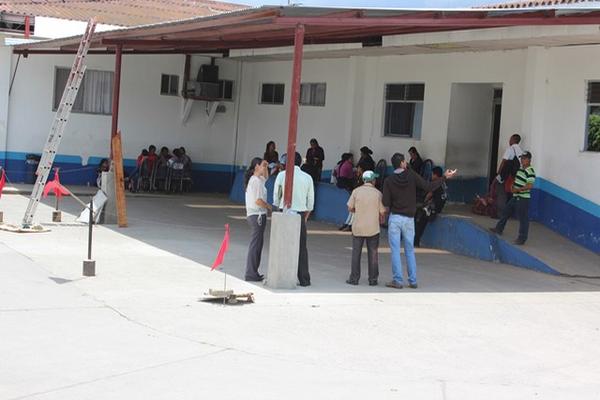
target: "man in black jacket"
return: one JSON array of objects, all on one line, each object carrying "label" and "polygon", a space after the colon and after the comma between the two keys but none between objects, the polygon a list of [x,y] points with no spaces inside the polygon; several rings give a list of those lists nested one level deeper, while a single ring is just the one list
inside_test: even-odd
[{"label": "man in black jacket", "polygon": [[451,178],[456,174],[456,170],[447,170],[442,178],[429,183],[419,175],[407,167],[407,163],[403,154],[395,153],[391,160],[395,174],[385,179],[383,191],[383,203],[390,213],[388,224],[388,239],[391,250],[391,254],[393,278],[386,286],[398,289],[403,288],[403,275],[400,251],[401,240],[404,239],[404,248],[407,261],[408,281],[410,288],[417,288],[416,267],[416,260],[414,250],[414,238],[415,234],[414,219],[416,208],[416,192],[418,187],[428,193],[434,191],[442,185],[446,179]]}]

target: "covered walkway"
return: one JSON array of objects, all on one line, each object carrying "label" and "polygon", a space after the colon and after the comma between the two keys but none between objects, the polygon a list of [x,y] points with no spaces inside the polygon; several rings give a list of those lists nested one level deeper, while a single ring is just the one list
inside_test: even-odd
[{"label": "covered walkway", "polygon": [[[130,226],[123,230],[110,225],[98,227],[95,232],[94,251],[99,279],[103,279],[105,268],[127,269],[129,265],[166,266],[177,264],[194,265],[201,269],[212,263],[223,236],[223,224],[231,224],[232,242],[225,264],[227,273],[239,279],[243,279],[249,230],[245,218],[245,206],[228,201],[226,197],[219,195],[149,196],[128,196]],[[419,269],[420,292],[538,292],[572,290],[574,284],[581,290],[594,290],[600,286],[600,282],[592,280],[560,278],[503,264],[493,263],[453,254],[443,250],[423,248],[416,251]],[[365,278],[357,288],[343,283],[348,276],[351,251],[351,234],[338,231],[335,225],[312,221],[309,225],[309,255],[313,286],[292,293],[391,293],[381,284],[391,279],[390,255],[385,231],[382,235],[380,249],[380,286],[374,288],[367,286]],[[72,223],[75,215],[79,215],[80,207],[73,199],[63,199],[63,224],[51,224],[51,208],[54,204],[54,198],[47,198],[48,207],[41,208],[38,215],[39,221],[53,231],[39,236],[17,235],[1,232],[0,241],[13,245],[25,253],[40,257],[52,267],[56,276],[66,279],[79,279],[81,261],[87,252],[87,227]],[[5,222],[19,219],[28,197],[16,195],[4,195],[2,201]],[[222,285],[214,272],[207,283],[197,282],[200,293],[213,285]],[[269,250],[269,229],[267,229],[262,268],[267,269]],[[564,256],[582,261],[578,248],[571,253],[563,252]],[[249,288],[263,290],[262,286],[239,282],[242,291]],[[598,266],[588,263],[596,259],[588,259],[587,272]]]}]

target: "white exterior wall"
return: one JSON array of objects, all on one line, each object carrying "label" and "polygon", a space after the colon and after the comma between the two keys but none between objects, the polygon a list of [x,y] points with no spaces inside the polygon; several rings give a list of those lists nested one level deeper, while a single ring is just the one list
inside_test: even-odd
[{"label": "white exterior wall", "polygon": [[[600,46],[566,48],[532,48],[523,50],[425,55],[364,57],[304,60],[302,82],[327,82],[326,107],[300,106],[297,148],[304,155],[310,138],[316,137],[326,152],[325,169],[332,169],[342,152],[353,151],[357,156],[359,147],[366,145],[373,149],[375,159],[388,158],[396,151],[405,152],[411,146],[416,146],[424,157],[445,163],[452,83],[469,83],[502,84],[503,92],[499,154],[504,153],[510,134],[519,133],[524,137],[522,147],[534,153],[533,163],[539,175],[596,203],[600,203],[600,186],[592,183],[600,170],[600,154],[583,152],[586,109],[586,80],[599,80]],[[147,145],[185,146],[195,162],[232,165],[234,159],[236,131],[238,138],[236,165],[246,165],[252,157],[262,155],[267,141],[274,140],[281,155],[286,151],[291,73],[291,61],[241,62],[229,59],[218,60],[221,78],[234,80],[235,102],[222,102],[227,108],[226,113],[217,114],[213,124],[208,123],[204,102],[196,102],[186,125],[181,124],[182,98],[159,95],[161,73],[178,74],[183,83],[184,56],[124,56],[119,127],[123,130],[125,157],[134,158]],[[39,152],[43,145],[53,116],[52,99],[55,66],[70,66],[72,56],[32,56],[21,61],[10,100],[8,151]],[[422,132],[419,140],[382,136],[385,83],[420,82],[426,83]],[[60,154],[106,156],[109,148],[110,116],[72,114]],[[259,105],[260,84],[264,82],[286,84],[284,105]],[[113,70],[113,56],[90,56],[88,69]],[[461,176],[488,175],[478,169],[474,172],[464,167]],[[194,57],[192,78],[200,64],[209,60]],[[0,75],[0,87],[6,84],[7,74]],[[235,109],[238,100],[240,113]]]},{"label": "white exterior wall", "polygon": [[[581,46],[576,47],[553,48],[546,50],[546,71],[541,70],[540,75],[544,77],[540,85],[545,85],[545,112],[537,134],[540,138],[540,146],[536,151],[543,156],[542,168],[538,168],[543,177],[600,205],[600,152],[584,152],[586,122],[587,80],[600,80],[600,46]],[[541,159],[534,154],[533,165],[537,166]]]},{"label": "white exterior wall", "polygon": [[[416,146],[424,157],[430,158],[439,163],[444,163],[446,156],[446,144],[452,83],[503,83],[503,108],[501,128],[501,150],[511,134],[521,130],[524,69],[526,60],[526,51],[462,53],[438,55],[367,57],[358,57],[324,60],[305,60],[303,64],[302,82],[327,82],[327,98],[325,107],[300,106],[298,138],[298,150],[305,151],[311,137],[316,137],[326,152],[325,168],[331,170],[343,152],[353,151],[356,156],[360,147],[367,145],[373,150],[375,159],[384,158],[388,161],[394,152],[406,152],[410,146]],[[289,112],[289,96],[291,73],[291,62],[258,62],[244,64],[243,97],[241,106],[240,127],[244,126],[241,163],[263,154],[266,141],[275,140],[281,155],[286,150],[281,147],[286,143]],[[424,112],[422,131],[420,140],[383,136],[384,86],[388,83],[400,83],[405,82],[425,82]],[[259,104],[259,87],[262,82],[286,83],[286,100],[283,106]],[[474,171],[463,171],[472,177]]]},{"label": "white exterior wall", "polygon": [[[196,101],[186,124],[181,123],[181,110],[183,101],[181,97],[160,95],[161,73],[179,75],[180,90],[183,80],[184,56],[130,56],[124,55],[122,67],[119,126],[123,135],[124,157],[135,158],[141,149],[153,144],[159,147],[164,145],[170,148],[184,146],[195,162],[231,164],[233,159],[233,137],[235,117],[235,102],[223,102],[227,109],[226,113],[218,113],[212,124],[208,123],[205,102]],[[70,67],[73,56],[33,56],[21,60],[10,101],[9,140],[9,150],[23,152],[40,152],[45,142],[54,113],[52,109],[54,77],[55,66]],[[108,155],[111,124],[111,116],[72,113],[60,149],[59,154],[82,155],[85,162],[89,156],[104,157]],[[114,56],[89,56],[87,60],[88,69],[114,70]],[[221,78],[236,80],[238,62],[229,60],[219,60]],[[194,59],[193,66],[200,65],[200,60]]]},{"label": "white exterior wall", "polygon": [[[389,159],[394,152],[398,151],[406,153],[409,147],[415,146],[424,158],[430,158],[437,163],[443,163],[446,157],[446,144],[452,83],[503,83],[503,108],[500,137],[501,143],[507,142],[510,134],[520,129],[522,104],[522,92],[524,57],[524,51],[512,51],[510,52],[462,53],[434,55],[392,56],[378,58],[375,65],[374,84],[370,85],[365,103],[371,105],[371,110],[366,110],[363,114],[362,142],[371,146],[378,158]],[[424,110],[422,131],[420,140],[405,138],[386,137],[382,136],[383,128],[384,92],[385,83],[425,82]]]},{"label": "white exterior wall", "polygon": [[[240,164],[248,164],[251,158],[263,155],[267,142],[271,140],[275,141],[280,155],[286,152],[288,131],[292,62],[261,62],[259,63],[245,63],[243,67],[242,90],[242,101],[240,107],[240,155],[236,161]],[[346,100],[348,96],[348,59],[336,59],[332,60],[308,60],[303,63],[302,81],[314,83],[327,82],[326,106],[322,107],[308,106],[300,106],[299,111],[297,150],[304,156],[311,138],[316,138],[325,150],[326,166],[334,165],[338,161],[340,153],[349,151],[349,144],[345,132],[347,128],[345,119],[347,111]],[[259,104],[261,83],[285,83],[285,100],[283,105]]]}]

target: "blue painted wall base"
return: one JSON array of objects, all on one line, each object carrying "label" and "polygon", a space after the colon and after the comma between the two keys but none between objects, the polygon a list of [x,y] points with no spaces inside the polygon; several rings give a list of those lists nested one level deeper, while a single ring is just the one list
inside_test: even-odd
[{"label": "blue painted wall base", "polygon": [[441,215],[433,222],[428,225],[422,239],[422,243],[427,247],[442,249],[458,254],[487,261],[504,263],[555,275],[560,273],[550,266],[515,246],[489,233],[484,229],[466,219]]},{"label": "blue painted wall base", "polygon": [[[557,186],[541,179],[540,188],[534,189],[532,193],[532,204],[530,215],[532,219],[541,223],[558,233],[568,238],[578,244],[600,255],[600,206],[594,204],[584,199],[579,198],[572,202],[568,202],[558,197],[559,196],[563,197],[576,195],[571,192],[567,192],[562,188],[560,192],[555,189],[545,190],[549,185]],[[573,205],[578,201],[583,208]]]},{"label": "blue painted wall base", "polygon": [[[223,193],[229,193],[232,186],[234,174],[234,167],[227,165],[194,163],[192,173],[193,183],[192,190],[200,192]],[[87,185],[92,186],[96,185],[97,169],[102,157],[90,157],[87,165],[83,166],[80,156],[57,155],[54,166],[60,168],[60,174],[61,182],[66,185]],[[10,152],[2,158],[5,153],[0,153],[0,165],[4,167],[9,181],[13,183],[34,183],[35,179],[32,173],[36,170],[26,163],[26,153]],[[135,159],[125,159],[124,164],[126,177],[135,169]],[[52,173],[50,179],[54,178]]]}]

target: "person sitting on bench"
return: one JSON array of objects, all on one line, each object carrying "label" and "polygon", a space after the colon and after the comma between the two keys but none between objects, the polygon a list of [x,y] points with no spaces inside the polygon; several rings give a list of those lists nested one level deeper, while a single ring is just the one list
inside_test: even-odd
[{"label": "person sitting on bench", "polygon": [[[428,223],[434,221],[438,213],[441,213],[447,199],[447,187],[445,183],[442,183],[442,185],[432,192],[428,192],[425,197],[424,207],[418,209],[415,215],[415,230],[414,247],[420,247],[420,241],[423,234]],[[441,179],[443,175],[443,171],[441,167],[434,167],[432,170],[432,182]]]}]

